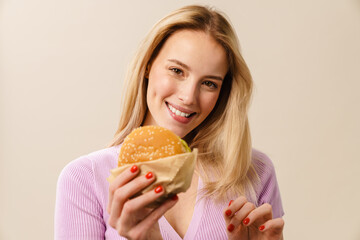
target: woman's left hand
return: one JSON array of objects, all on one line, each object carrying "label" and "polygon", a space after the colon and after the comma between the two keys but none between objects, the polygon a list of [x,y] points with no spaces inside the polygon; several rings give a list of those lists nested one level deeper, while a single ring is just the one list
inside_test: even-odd
[{"label": "woman's left hand", "polygon": [[227,228],[228,239],[240,239],[263,240],[282,240],[283,236],[284,220],[280,218],[273,219],[272,209],[271,205],[266,203],[256,208],[254,204],[247,201],[246,197],[240,197],[235,200],[230,202],[228,207],[224,211],[224,216]]}]

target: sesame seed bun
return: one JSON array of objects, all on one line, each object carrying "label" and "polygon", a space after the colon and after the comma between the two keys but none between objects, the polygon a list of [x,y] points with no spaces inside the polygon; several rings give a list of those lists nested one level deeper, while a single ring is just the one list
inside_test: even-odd
[{"label": "sesame seed bun", "polygon": [[122,145],[119,156],[118,163],[118,167],[128,164],[150,161],[171,156],[188,152],[191,152],[185,141],[184,141],[173,132],[165,128],[158,126],[144,126],[135,129],[126,137]]}]

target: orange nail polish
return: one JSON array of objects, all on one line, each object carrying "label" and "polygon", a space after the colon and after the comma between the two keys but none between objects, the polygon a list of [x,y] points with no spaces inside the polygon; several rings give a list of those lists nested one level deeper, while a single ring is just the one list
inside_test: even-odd
[{"label": "orange nail polish", "polygon": [[232,204],[233,200],[230,201],[228,206],[230,206]]},{"label": "orange nail polish", "polygon": [[232,212],[230,209],[228,210],[224,213],[228,216],[229,216],[233,213]]},{"label": "orange nail polish", "polygon": [[157,187],[156,187],[154,191],[156,192],[154,193],[159,193],[163,191],[163,187],[161,185]]},{"label": "orange nail polish", "polygon": [[247,218],[243,220],[243,224],[246,225],[251,221],[249,220],[251,219]]},{"label": "orange nail polish", "polygon": [[152,172],[148,172],[145,177],[148,179],[151,179],[153,177],[153,173]]},{"label": "orange nail polish", "polygon": [[262,224],[259,228],[260,231],[263,231],[265,228],[264,224],[263,226]]},{"label": "orange nail polish", "polygon": [[134,173],[138,170],[138,167],[135,165],[133,165],[130,170],[133,174]]},{"label": "orange nail polish", "polygon": [[235,228],[233,224],[229,224],[227,228],[229,232],[232,232],[234,229]]}]

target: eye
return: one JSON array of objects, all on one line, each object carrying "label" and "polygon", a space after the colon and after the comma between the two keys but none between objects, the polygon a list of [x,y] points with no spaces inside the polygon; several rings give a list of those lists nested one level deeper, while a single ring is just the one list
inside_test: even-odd
[{"label": "eye", "polygon": [[178,68],[170,68],[171,71],[178,75],[180,75],[184,72]]},{"label": "eye", "polygon": [[209,81],[204,81],[203,84],[208,87],[212,89],[214,89],[218,88],[217,84],[213,83],[215,82]]}]

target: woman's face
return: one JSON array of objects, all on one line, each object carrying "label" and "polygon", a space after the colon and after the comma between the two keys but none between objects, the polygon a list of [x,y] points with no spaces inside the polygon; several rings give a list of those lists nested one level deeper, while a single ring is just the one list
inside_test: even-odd
[{"label": "woman's face", "polygon": [[148,111],[145,118],[144,125],[156,125],[164,127],[171,130],[182,138],[184,137],[201,123],[210,113],[217,102],[223,81],[228,70],[228,66],[225,49],[209,35],[201,31],[184,30],[180,30],[171,35],[164,44],[151,66],[148,77],[147,101]]}]

